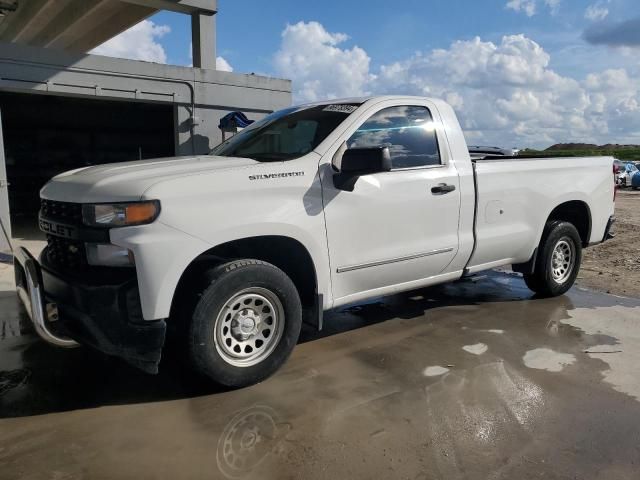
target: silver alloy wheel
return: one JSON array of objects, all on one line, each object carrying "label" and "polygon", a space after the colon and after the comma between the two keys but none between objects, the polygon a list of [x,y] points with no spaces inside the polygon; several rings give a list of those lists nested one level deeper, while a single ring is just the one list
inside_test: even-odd
[{"label": "silver alloy wheel", "polygon": [[214,327],[214,337],[216,348],[221,357],[229,364],[238,367],[247,367],[255,365],[261,362],[271,354],[281,339],[284,328],[284,309],[280,300],[276,294],[267,289],[259,287],[251,287],[234,294],[224,305],[217,317]]},{"label": "silver alloy wheel", "polygon": [[553,280],[559,284],[562,284],[567,281],[573,271],[575,263],[575,246],[573,240],[563,236],[555,245],[551,258],[551,267]]}]

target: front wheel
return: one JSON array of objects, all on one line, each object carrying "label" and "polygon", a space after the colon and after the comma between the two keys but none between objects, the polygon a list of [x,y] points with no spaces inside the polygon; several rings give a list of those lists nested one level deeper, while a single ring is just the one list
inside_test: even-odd
[{"label": "front wheel", "polygon": [[582,245],[579,233],[573,224],[561,221],[553,221],[546,224],[538,250],[534,273],[524,275],[525,284],[533,291],[544,296],[555,296],[562,295],[572,287],[578,274],[582,256]]},{"label": "front wheel", "polygon": [[300,300],[296,287],[286,274],[273,265],[257,260],[238,260],[215,267],[208,274],[211,283],[202,293],[193,313],[188,338],[188,347],[192,365],[200,373],[217,383],[234,388],[247,386],[265,379],[275,372],[288,358],[297,342],[302,324],[302,312]]}]

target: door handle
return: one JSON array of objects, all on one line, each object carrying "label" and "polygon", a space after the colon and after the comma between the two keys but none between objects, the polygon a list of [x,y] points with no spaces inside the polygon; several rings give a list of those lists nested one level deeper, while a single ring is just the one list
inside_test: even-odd
[{"label": "door handle", "polygon": [[449,185],[445,183],[441,183],[436,186],[432,187],[431,190],[432,194],[437,195],[441,195],[449,193],[455,191],[456,187],[453,185]]}]

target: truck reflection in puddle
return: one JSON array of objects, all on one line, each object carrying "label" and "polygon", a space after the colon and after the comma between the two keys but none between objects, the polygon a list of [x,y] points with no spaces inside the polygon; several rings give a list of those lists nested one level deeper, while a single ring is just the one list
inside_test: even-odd
[{"label": "truck reflection in puddle", "polygon": [[265,405],[256,405],[238,413],[229,421],[219,439],[217,450],[217,464],[219,469],[227,478],[234,479],[243,478],[259,467],[276,448],[289,430],[289,424],[279,424],[279,418],[275,410]]}]

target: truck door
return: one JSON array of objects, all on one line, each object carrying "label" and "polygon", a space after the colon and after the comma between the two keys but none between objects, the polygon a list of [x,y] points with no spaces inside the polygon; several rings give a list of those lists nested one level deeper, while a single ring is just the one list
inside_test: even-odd
[{"label": "truck door", "polygon": [[11,235],[9,214],[8,191],[8,186],[5,163],[4,143],[3,141],[2,122],[1,111],[0,113],[0,253],[9,251],[10,249],[9,241]]},{"label": "truck door", "polygon": [[426,279],[444,272],[458,251],[458,228],[460,205],[460,192],[458,175],[453,164],[448,158],[448,150],[439,117],[435,108],[426,104],[373,108],[370,115],[364,117],[363,122],[347,131],[347,148],[390,146],[393,170],[359,177],[352,192],[336,189],[333,183],[331,168],[323,169],[323,197],[329,247],[334,300],[342,299],[341,303],[381,293],[388,293],[395,289],[407,289],[427,283]]}]

